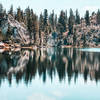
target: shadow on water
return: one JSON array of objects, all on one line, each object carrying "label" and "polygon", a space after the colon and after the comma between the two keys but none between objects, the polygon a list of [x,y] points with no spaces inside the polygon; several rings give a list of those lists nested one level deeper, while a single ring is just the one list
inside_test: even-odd
[{"label": "shadow on water", "polygon": [[37,78],[37,73],[39,76],[43,81],[45,83],[48,75],[51,81],[55,79],[55,75],[59,77],[59,82],[62,82],[67,76],[68,78],[69,85],[71,83],[71,79],[74,78],[75,83],[76,81],[77,80],[79,75],[82,75],[84,79],[85,83],[86,81],[87,83],[88,77],[92,80],[95,80],[96,83],[99,79],[100,81],[100,53],[98,52],[86,52],[80,51],[76,49],[70,48],[48,48],[47,50],[41,49],[36,50],[32,51],[27,51],[29,50],[18,52],[20,53],[15,53],[11,54],[11,55],[6,53],[2,54],[0,54],[0,85],[2,85],[2,84],[5,79],[8,80],[9,84],[11,85],[13,77],[16,79],[16,83],[18,84],[21,80],[24,80],[25,84],[31,83],[31,81],[35,78]]}]

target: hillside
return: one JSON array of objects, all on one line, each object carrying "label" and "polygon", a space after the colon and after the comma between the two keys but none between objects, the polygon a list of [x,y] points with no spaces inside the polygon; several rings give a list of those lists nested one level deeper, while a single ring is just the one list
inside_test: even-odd
[{"label": "hillside", "polygon": [[[24,23],[20,23],[16,20],[9,14],[8,17],[8,23],[12,28],[16,28],[17,33],[16,34],[15,39],[17,39],[24,43],[25,44],[29,44],[30,40],[29,39],[27,28]],[[13,34],[14,34],[14,33],[13,32]]]},{"label": "hillside", "polygon": [[28,33],[29,34],[27,30],[27,28],[24,23],[21,23],[16,20],[9,14],[7,15],[5,15],[7,16],[3,18],[1,22],[2,24],[1,23],[1,28],[0,28],[3,34],[7,34],[7,32],[9,29],[7,28],[10,28],[10,32],[12,32],[12,33],[11,36],[12,34],[11,39],[13,39],[13,41],[17,41],[24,44],[29,44],[30,40],[29,39]]},{"label": "hillside", "polygon": [[76,46],[81,47],[85,47],[83,46],[88,47],[100,47],[100,25],[97,25],[96,18],[96,14],[95,14],[91,16],[90,17],[90,25],[86,25],[85,20],[86,19],[82,19],[81,22],[81,24],[75,25],[74,26],[73,30],[74,30],[73,34],[67,36],[67,44]]}]

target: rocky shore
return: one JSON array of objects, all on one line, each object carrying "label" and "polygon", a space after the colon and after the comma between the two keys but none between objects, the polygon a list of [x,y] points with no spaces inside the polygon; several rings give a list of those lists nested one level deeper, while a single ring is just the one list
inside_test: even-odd
[{"label": "rocky shore", "polygon": [[84,27],[82,30],[81,28],[79,32],[77,28],[77,32],[76,30],[75,35],[73,34],[74,35],[69,35],[67,38],[67,44],[77,47],[98,47],[99,49],[100,45],[100,26],[87,26],[89,27]]}]

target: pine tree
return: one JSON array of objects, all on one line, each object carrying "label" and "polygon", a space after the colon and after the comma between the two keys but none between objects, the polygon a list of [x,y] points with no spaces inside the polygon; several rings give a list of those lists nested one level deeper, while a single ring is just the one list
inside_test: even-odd
[{"label": "pine tree", "polygon": [[28,30],[30,35],[30,39],[31,39],[35,38],[33,37],[34,33],[34,14],[32,8],[31,11],[30,9],[28,13],[29,13],[27,20],[27,22]]},{"label": "pine tree", "polygon": [[0,4],[0,18],[3,18],[3,6],[4,5]]},{"label": "pine tree", "polygon": [[12,34],[12,31],[10,25],[8,25],[7,35],[6,33],[6,35],[8,40],[9,40]]},{"label": "pine tree", "polygon": [[42,33],[44,30],[44,26],[43,28],[44,21],[43,23],[44,19],[43,21],[43,16],[41,12],[39,19],[39,34],[40,44],[41,46],[42,38]]},{"label": "pine tree", "polygon": [[4,5],[0,4],[0,14],[4,13],[3,12],[3,6]]},{"label": "pine tree", "polygon": [[65,12],[62,10],[59,17],[58,22],[58,29],[60,29],[60,32],[61,34],[66,31],[66,21]]},{"label": "pine tree", "polygon": [[20,6],[17,10],[16,19],[17,21],[21,22],[22,21],[21,12]]},{"label": "pine tree", "polygon": [[43,15],[44,19],[44,31],[45,35],[44,33],[45,41],[47,44],[47,39],[49,34],[48,29],[48,12],[46,8],[44,11],[44,17]]},{"label": "pine tree", "polygon": [[86,25],[90,25],[89,13],[89,11],[87,10],[85,15],[85,19]]},{"label": "pine tree", "polygon": [[29,23],[28,28],[30,25],[30,37],[31,35],[30,39],[31,37],[34,41],[34,43],[37,43],[39,36],[39,27],[38,18],[36,14],[35,15],[32,9],[31,10],[29,16],[31,16],[27,19],[30,19],[27,21],[29,21],[28,25]]},{"label": "pine tree", "polygon": [[52,28],[53,31],[54,29],[55,24],[54,21],[54,10],[53,10],[49,17],[49,22]]},{"label": "pine tree", "polygon": [[80,24],[80,16],[77,8],[76,12],[75,21],[76,24]]},{"label": "pine tree", "polygon": [[24,22],[24,13],[22,9],[21,12],[21,22]]},{"label": "pine tree", "polygon": [[69,34],[73,34],[73,26],[75,23],[75,17],[73,13],[72,9],[70,9],[70,15],[68,20],[68,24]]},{"label": "pine tree", "polygon": [[57,20],[58,22],[57,17],[57,13],[55,16],[54,23],[55,28],[54,26],[55,29],[54,29],[56,32],[57,24]]},{"label": "pine tree", "polygon": [[39,29],[38,18],[35,14],[33,20],[34,24],[33,22],[34,30],[33,28],[34,38],[34,43],[38,43],[39,33]]},{"label": "pine tree", "polygon": [[39,23],[39,32],[40,44],[42,41],[42,34],[43,36],[42,32],[44,32],[44,21],[42,13],[40,14]]},{"label": "pine tree", "polygon": [[39,23],[39,29],[40,31],[44,31],[44,21],[42,13],[40,14]]},{"label": "pine tree", "polygon": [[47,26],[48,24],[48,12],[46,8],[44,11],[44,26]]},{"label": "pine tree", "polygon": [[98,10],[96,18],[97,24],[100,24],[100,10]]},{"label": "pine tree", "polygon": [[13,6],[12,4],[8,13],[12,15],[13,17]]},{"label": "pine tree", "polygon": [[[26,22],[27,30],[30,32],[28,33],[31,33],[31,13],[29,6],[28,9],[27,7],[25,11],[26,17]],[[30,35],[30,39],[31,38],[31,34]]]},{"label": "pine tree", "polygon": [[66,24],[68,24],[68,20],[67,13],[67,9],[65,12],[65,18]]}]

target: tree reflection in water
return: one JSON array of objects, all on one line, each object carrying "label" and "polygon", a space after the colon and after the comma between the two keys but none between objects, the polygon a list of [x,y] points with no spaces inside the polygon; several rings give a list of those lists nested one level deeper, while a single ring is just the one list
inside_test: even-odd
[{"label": "tree reflection in water", "polygon": [[0,54],[0,83],[1,85],[6,78],[9,82],[10,85],[12,81],[13,76],[16,80],[17,85],[22,79],[23,79],[26,84],[30,83],[32,80],[32,79],[36,78],[36,74],[38,74],[41,79],[42,77],[43,82],[47,82],[45,81],[48,75],[51,80],[55,78],[56,75],[58,75],[59,79],[60,83],[61,82],[66,79],[67,76],[68,78],[69,85],[71,82],[71,78],[73,78],[74,76],[75,83],[77,79],[79,74],[83,75],[84,80],[87,81],[88,77],[90,77],[91,81],[94,80],[97,82],[100,78],[100,63],[99,61],[100,57],[100,53],[90,52],[83,52],[76,49],[70,48],[48,48],[47,50],[43,49],[40,49],[32,51],[21,51],[18,53],[14,53],[10,55],[6,53],[2,54]]}]

